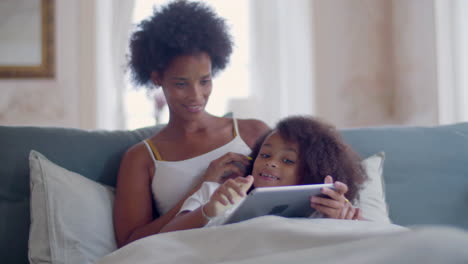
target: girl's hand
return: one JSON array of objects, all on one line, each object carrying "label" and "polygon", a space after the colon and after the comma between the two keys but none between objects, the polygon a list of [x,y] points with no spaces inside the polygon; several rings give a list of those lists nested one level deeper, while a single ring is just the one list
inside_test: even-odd
[{"label": "girl's hand", "polygon": [[245,169],[249,164],[249,159],[244,155],[232,152],[228,152],[219,158],[211,162],[206,171],[203,177],[202,181],[209,181],[221,183],[225,181],[228,178],[233,178],[245,175]]},{"label": "girl's hand", "polygon": [[208,217],[215,217],[221,215],[233,206],[242,200],[246,195],[246,193],[253,184],[253,176],[250,175],[246,177],[238,177],[234,179],[229,179],[224,182],[212,195],[209,202],[204,205],[203,209]]},{"label": "girl's hand", "polygon": [[347,185],[339,181],[333,182],[333,178],[330,176],[326,176],[324,183],[334,183],[335,190],[327,188],[322,188],[322,194],[327,195],[329,198],[315,196],[311,197],[310,202],[310,206],[315,209],[329,218],[342,219],[350,219],[355,220],[362,219],[361,210],[358,208],[353,207],[351,203],[346,199],[344,195],[348,190]]}]

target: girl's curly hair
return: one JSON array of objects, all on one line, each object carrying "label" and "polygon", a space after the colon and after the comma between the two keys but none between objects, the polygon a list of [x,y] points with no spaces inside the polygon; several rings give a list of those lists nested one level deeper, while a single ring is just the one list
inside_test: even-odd
[{"label": "girl's curly hair", "polygon": [[170,3],[160,9],[154,8],[152,16],[140,23],[131,37],[130,42],[129,69],[130,68],[133,82],[138,85],[142,85],[151,88],[151,74],[154,70],[162,75],[172,60],[176,57],[182,55],[190,55],[205,51],[211,59],[213,75],[224,69],[228,63],[233,47],[232,37],[229,33],[224,19],[220,17],[208,6],[202,2],[191,2],[184,0],[179,0]]},{"label": "girl's curly hair", "polygon": [[353,151],[349,145],[345,143],[337,130],[332,126],[316,118],[305,116],[294,116],[283,119],[279,122],[274,129],[268,132],[257,141],[250,157],[256,159],[264,140],[273,131],[277,131],[283,140],[293,143],[297,143],[299,147],[299,165],[298,172],[301,177],[301,184],[319,184],[324,182],[324,178],[328,175],[332,176],[334,180],[344,182],[348,187],[348,191],[345,195],[350,201],[354,201],[357,197],[359,190],[361,186],[367,178],[367,174],[361,164],[361,159],[357,153]]}]

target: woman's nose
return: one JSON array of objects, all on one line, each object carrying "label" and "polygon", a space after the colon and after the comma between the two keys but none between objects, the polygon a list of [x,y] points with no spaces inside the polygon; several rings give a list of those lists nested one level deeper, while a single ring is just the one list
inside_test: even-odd
[{"label": "woman's nose", "polygon": [[202,97],[202,93],[203,93],[202,89],[203,88],[196,84],[192,86],[190,90],[190,94],[191,98],[196,99],[200,99],[198,98]]}]

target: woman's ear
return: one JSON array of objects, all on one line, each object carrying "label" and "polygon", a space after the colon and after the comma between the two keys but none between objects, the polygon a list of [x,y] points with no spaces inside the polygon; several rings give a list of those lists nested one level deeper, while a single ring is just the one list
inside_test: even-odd
[{"label": "woman's ear", "polygon": [[162,79],[159,73],[155,71],[154,70],[151,74],[151,79],[153,83],[156,87],[158,87],[162,86],[162,82],[161,78]]}]

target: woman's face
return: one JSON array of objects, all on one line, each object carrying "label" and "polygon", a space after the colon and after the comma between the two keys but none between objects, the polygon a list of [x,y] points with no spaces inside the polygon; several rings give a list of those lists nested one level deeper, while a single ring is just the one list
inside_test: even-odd
[{"label": "woman's face", "polygon": [[201,113],[205,113],[205,108],[212,90],[211,67],[211,58],[205,53],[200,53],[193,55],[185,55],[174,58],[162,76],[160,76],[154,71],[152,75],[153,82],[157,85],[162,86],[171,115],[178,115],[184,117],[189,118]]},{"label": "woman's face", "polygon": [[273,131],[265,140],[262,145],[254,164],[252,174],[254,178],[253,186],[258,187],[278,186],[295,185],[299,184],[299,177],[298,173],[299,163],[299,147],[297,144],[284,141],[277,131]]}]

